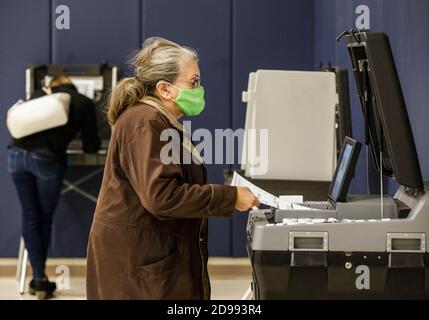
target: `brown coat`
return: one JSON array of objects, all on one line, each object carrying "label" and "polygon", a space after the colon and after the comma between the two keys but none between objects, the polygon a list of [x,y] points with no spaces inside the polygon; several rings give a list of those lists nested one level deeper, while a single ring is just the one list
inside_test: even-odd
[{"label": "brown coat", "polygon": [[150,105],[140,103],[128,109],[120,116],[113,130],[106,162],[103,179],[89,239],[87,265],[87,299],[210,299],[210,287],[207,270],[207,218],[211,216],[220,216],[229,217],[234,211],[236,196],[236,187],[207,184],[207,174],[204,165],[193,164],[163,164],[160,159],[160,151],[165,142],[160,140],[161,131],[173,127],[164,115]]}]

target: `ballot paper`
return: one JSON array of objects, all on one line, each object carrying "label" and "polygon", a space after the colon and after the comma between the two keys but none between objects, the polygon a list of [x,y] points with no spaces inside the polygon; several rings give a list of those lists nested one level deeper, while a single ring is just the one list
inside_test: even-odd
[{"label": "ballot paper", "polygon": [[281,196],[282,201],[277,197],[256,186],[252,183],[240,175],[235,171],[231,182],[231,186],[241,186],[248,187],[253,194],[257,197],[260,203],[265,204],[272,207],[285,210],[304,210],[308,211],[311,210],[318,211],[318,209],[312,208],[291,202],[286,200],[293,200],[291,201],[301,200],[302,203],[302,196],[294,196],[291,199],[290,196]]},{"label": "ballot paper", "polygon": [[303,203],[304,199],[303,200],[303,195],[280,195],[279,198],[280,204],[283,200],[283,202],[296,203]]},{"label": "ballot paper", "polygon": [[313,208],[306,206],[294,203],[291,204],[291,208],[292,210],[296,210],[300,211],[298,210],[314,211],[319,211],[319,209]]},{"label": "ballot paper", "polygon": [[244,178],[236,172],[234,172],[233,177],[231,182],[231,186],[239,186],[248,187],[253,194],[257,197],[260,203],[276,208],[279,208],[279,198],[254,185],[254,184]]},{"label": "ballot paper", "polygon": [[293,205],[296,203],[302,203],[303,201],[303,196],[301,195],[297,196],[287,195],[280,195],[279,198],[279,209],[288,210],[293,210]]},{"label": "ballot paper", "polygon": [[313,211],[317,211],[318,209],[302,205],[303,201],[303,195],[293,196],[288,195],[288,196],[281,195],[279,198],[279,209],[288,210],[295,210],[299,211],[300,210]]}]

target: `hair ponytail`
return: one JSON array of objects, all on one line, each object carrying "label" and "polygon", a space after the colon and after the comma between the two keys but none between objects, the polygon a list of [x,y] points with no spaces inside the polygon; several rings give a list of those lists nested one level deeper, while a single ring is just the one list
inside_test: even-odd
[{"label": "hair ponytail", "polygon": [[108,114],[108,118],[109,124],[113,126],[116,122],[121,113],[128,107],[133,105],[142,98],[145,94],[145,88],[144,84],[140,82],[137,78],[133,77],[128,77],[121,80],[112,91],[110,97],[109,101]]}]

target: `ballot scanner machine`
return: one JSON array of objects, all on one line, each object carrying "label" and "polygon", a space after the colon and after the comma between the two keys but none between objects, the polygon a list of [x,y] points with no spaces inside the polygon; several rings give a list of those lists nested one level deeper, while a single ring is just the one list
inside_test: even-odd
[{"label": "ballot scanner machine", "polygon": [[281,209],[254,210],[250,212],[247,228],[247,247],[252,267],[252,290],[255,299],[339,299],[348,298],[357,299],[380,298],[429,298],[429,260],[427,240],[429,233],[429,183],[423,181],[411,128],[388,37],[382,33],[359,31],[345,33],[366,126],[366,142],[370,148],[376,166],[381,176],[394,178],[400,186],[393,198],[379,195],[348,195],[347,192],[361,144],[353,139],[345,139],[338,163],[325,201],[290,204],[290,208]]}]

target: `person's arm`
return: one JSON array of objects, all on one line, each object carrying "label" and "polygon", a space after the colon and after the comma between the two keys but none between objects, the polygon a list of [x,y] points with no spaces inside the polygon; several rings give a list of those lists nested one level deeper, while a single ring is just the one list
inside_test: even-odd
[{"label": "person's arm", "polygon": [[202,185],[185,183],[180,164],[162,164],[160,156],[162,147],[168,142],[160,140],[161,129],[157,127],[157,123],[149,122],[139,128],[122,152],[122,166],[126,176],[139,197],[142,204],[149,212],[161,219],[166,218],[197,218],[215,216],[221,216],[228,217],[232,215],[235,209],[238,188],[230,186],[211,184]]},{"label": "person's arm", "polygon": [[95,106],[92,101],[88,100],[83,110],[84,111],[81,130],[82,148],[85,153],[97,153],[100,147],[100,143],[101,143],[98,131],[96,116]]}]

